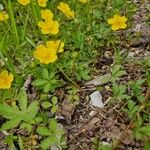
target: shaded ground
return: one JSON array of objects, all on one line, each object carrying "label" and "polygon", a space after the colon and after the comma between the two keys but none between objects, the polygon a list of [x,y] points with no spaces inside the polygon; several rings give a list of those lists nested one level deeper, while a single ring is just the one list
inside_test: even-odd
[{"label": "shaded ground", "polygon": [[[127,116],[121,111],[121,108],[124,104],[120,102],[117,102],[110,106],[106,105],[103,109],[99,109],[93,108],[89,103],[89,99],[88,97],[95,89],[93,85],[91,88],[87,87],[81,87],[85,89],[81,93],[80,98],[81,96],[81,101],[79,105],[75,109],[74,113],[73,113],[69,123],[63,123],[63,125],[66,130],[68,137],[68,142],[69,150],[89,150],[94,149],[93,145],[91,141],[92,137],[97,137],[100,141],[110,143],[115,140],[119,140],[121,144],[115,149],[122,150],[126,150],[124,149],[133,150],[142,150],[144,145],[139,141],[135,141],[132,136],[132,126],[129,125],[129,121]],[[133,29],[129,31],[133,37],[129,44],[125,41],[122,41],[121,47],[123,52],[127,53],[136,60],[142,60],[146,56],[150,54],[150,28],[146,22],[150,19],[149,12],[146,8],[148,5],[148,1],[134,1],[138,8],[137,12],[133,18],[134,24]],[[140,65],[132,62],[127,62],[124,66],[128,74],[121,79],[121,83],[129,81],[133,79],[136,80],[143,77],[143,70]],[[110,67],[113,62],[113,53],[111,50],[105,52],[99,59],[96,67],[102,75],[107,73],[110,71]],[[103,101],[106,102],[111,96],[111,90],[107,88],[110,85],[103,85],[100,91],[103,97]],[[143,90],[145,93],[144,89]]]}]

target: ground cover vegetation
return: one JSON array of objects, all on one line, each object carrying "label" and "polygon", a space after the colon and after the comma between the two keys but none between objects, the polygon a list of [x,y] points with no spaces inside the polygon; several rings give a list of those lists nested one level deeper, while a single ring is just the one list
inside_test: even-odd
[{"label": "ground cover vegetation", "polygon": [[[70,1],[50,0],[1,0],[0,3],[0,140],[0,149],[8,149],[12,150],[17,149],[23,150],[32,149],[64,149],[75,150],[79,149],[100,150],[129,149],[150,150],[150,144],[150,51],[149,43],[150,39],[150,5],[148,1],[114,0],[74,0]],[[101,108],[94,106],[90,102],[90,95],[95,91],[100,92],[102,96],[103,107]]]}]

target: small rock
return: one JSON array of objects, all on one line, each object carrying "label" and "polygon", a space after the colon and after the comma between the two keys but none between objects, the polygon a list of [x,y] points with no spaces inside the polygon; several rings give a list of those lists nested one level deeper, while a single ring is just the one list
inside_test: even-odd
[{"label": "small rock", "polygon": [[91,100],[90,103],[92,106],[97,106],[95,107],[103,108],[104,107],[104,103],[102,101],[102,96],[100,92],[98,91],[96,91],[90,95]]},{"label": "small rock", "polygon": [[106,142],[107,141],[102,141],[102,145],[110,145],[111,147],[110,143]]},{"label": "small rock", "polygon": [[128,57],[134,57],[135,53],[133,52],[129,52],[128,55]]},{"label": "small rock", "polygon": [[93,116],[96,115],[97,112],[95,111],[91,111],[89,114],[89,116]]},{"label": "small rock", "polygon": [[59,150],[59,149],[56,145],[52,145],[51,148],[51,150]]}]

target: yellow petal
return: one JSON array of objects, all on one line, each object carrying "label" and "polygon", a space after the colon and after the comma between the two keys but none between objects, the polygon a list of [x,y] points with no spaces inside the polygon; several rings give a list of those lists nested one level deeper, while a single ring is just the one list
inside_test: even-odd
[{"label": "yellow petal", "polygon": [[46,20],[49,19],[53,19],[53,15],[54,16],[52,12],[50,12],[52,11],[47,9],[45,10],[41,10],[41,15],[42,19]]}]

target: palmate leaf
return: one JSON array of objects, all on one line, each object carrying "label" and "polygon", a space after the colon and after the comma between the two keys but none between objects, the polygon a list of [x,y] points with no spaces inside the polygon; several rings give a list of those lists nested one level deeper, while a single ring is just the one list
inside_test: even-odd
[{"label": "palmate leaf", "polygon": [[45,127],[38,127],[37,130],[38,134],[42,135],[43,136],[49,136],[51,133],[49,129]]},{"label": "palmate leaf", "polygon": [[52,136],[50,137],[48,137],[41,142],[41,148],[45,150],[46,149],[50,148],[50,146],[55,145],[59,144],[58,143],[57,138]]},{"label": "palmate leaf", "polygon": [[50,130],[56,132],[56,130],[58,127],[57,121],[53,118],[51,118],[49,125]]},{"label": "palmate leaf", "polygon": [[16,108],[18,107],[9,106],[5,104],[0,104],[0,115],[1,115],[6,118],[9,119],[15,118],[20,116],[23,114]]},{"label": "palmate leaf", "polygon": [[37,86],[41,86],[47,83],[47,80],[40,79],[36,79],[38,80],[33,81],[33,85]]},{"label": "palmate leaf", "polygon": [[18,126],[19,122],[20,124],[21,118],[19,117],[15,118],[14,118],[8,121],[2,125],[1,130],[6,130],[11,129],[17,126]]},{"label": "palmate leaf", "polygon": [[21,89],[18,96],[18,100],[20,108],[22,111],[26,111],[27,107],[27,95],[25,89]]},{"label": "palmate leaf", "polygon": [[42,75],[43,79],[49,80],[49,73],[47,69],[43,68],[42,71]]},{"label": "palmate leaf", "polygon": [[22,118],[25,122],[29,122],[33,120],[36,116],[36,115],[38,112],[38,102],[36,101],[32,102],[28,107],[26,113],[25,113],[23,118]]}]

